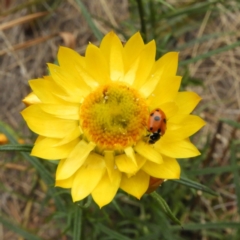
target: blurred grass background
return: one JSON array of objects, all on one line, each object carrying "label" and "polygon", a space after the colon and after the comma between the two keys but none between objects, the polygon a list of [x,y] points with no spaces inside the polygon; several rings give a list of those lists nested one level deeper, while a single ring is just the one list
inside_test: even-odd
[{"label": "blurred grass background", "polygon": [[229,1],[217,0],[166,0],[104,0],[94,1],[66,0],[36,0],[28,1],[0,0],[0,131],[7,133],[11,143],[23,142],[31,144],[36,137],[29,131],[19,113],[24,107],[20,100],[29,93],[28,80],[47,74],[46,62],[54,62],[59,45],[69,46],[83,55],[88,41],[97,44],[108,31],[113,30],[120,36],[123,41],[137,31],[141,31],[146,43],[154,38],[157,44],[157,57],[169,51],[180,51],[179,75],[183,75],[182,90],[196,91],[203,99],[195,112],[205,119],[208,125],[192,139],[201,151],[202,155],[193,159],[179,160],[182,167],[182,175],[211,188],[218,195],[216,196],[188,187],[173,181],[167,181],[157,191],[166,201],[183,226],[176,226],[163,214],[155,200],[147,194],[139,201],[125,194],[120,191],[113,202],[101,210],[90,199],[82,202],[80,207],[71,203],[71,198],[66,190],[54,188],[54,164],[29,157],[29,153],[1,152],[0,159],[0,239],[20,240],[24,239],[63,240],[73,239],[94,240],[128,240],[132,239],[143,240],[240,240],[240,191],[239,170],[240,86],[240,47],[240,2],[236,0]]}]

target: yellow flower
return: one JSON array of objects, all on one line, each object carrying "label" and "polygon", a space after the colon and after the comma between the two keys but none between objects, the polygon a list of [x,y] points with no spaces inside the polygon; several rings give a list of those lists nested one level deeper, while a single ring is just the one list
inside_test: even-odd
[{"label": "yellow flower", "polygon": [[[79,201],[91,194],[95,202],[101,207],[111,202],[119,188],[139,199],[148,190],[150,178],[167,179],[178,179],[180,175],[180,168],[176,158],[187,158],[196,156],[200,154],[196,147],[190,142],[189,137],[199,130],[205,124],[201,118],[190,114],[200,100],[199,96],[192,92],[178,92],[182,77],[176,75],[178,60],[178,53],[171,51],[155,62],[156,45],[154,40],[145,45],[139,33],[132,36],[124,46],[114,32],[110,32],[103,39],[99,48],[91,43],[87,47],[85,57],[66,47],[60,47],[58,54],[59,65],[48,64],[50,75],[43,78],[29,81],[33,93],[25,98],[24,102],[29,105],[22,113],[30,129],[39,135],[31,154],[38,157],[53,160],[60,159],[56,174],[56,186],[71,189],[73,201]],[[149,139],[155,132],[149,129],[151,120],[150,112],[157,108],[162,110],[166,116],[166,132],[154,144],[150,144]],[[157,139],[162,133],[156,132]]]}]

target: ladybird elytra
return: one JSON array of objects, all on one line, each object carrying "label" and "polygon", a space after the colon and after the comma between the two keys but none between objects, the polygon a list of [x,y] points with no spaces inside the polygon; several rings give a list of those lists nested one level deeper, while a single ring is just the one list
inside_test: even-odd
[{"label": "ladybird elytra", "polygon": [[160,139],[161,136],[163,136],[166,130],[166,123],[167,123],[165,114],[161,109],[157,108],[152,111],[151,112],[149,116],[147,128],[150,133],[148,136],[149,136],[149,140],[148,142],[149,144],[153,144]]}]

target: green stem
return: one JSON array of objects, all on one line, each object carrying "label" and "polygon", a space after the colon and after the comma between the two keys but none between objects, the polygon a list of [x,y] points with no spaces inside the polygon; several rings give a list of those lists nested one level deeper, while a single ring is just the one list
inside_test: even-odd
[{"label": "green stem", "polygon": [[82,223],[82,208],[81,210],[80,206],[76,205],[74,216],[73,234],[73,240],[81,240]]},{"label": "green stem", "polygon": [[175,223],[179,225],[181,225],[181,223],[176,217],[173,213],[164,199],[155,191],[150,194],[156,201],[163,212]]},{"label": "green stem", "polygon": [[141,32],[144,42],[148,41],[147,40],[147,33],[146,26],[145,15],[143,5],[142,0],[136,0],[138,7],[139,14],[140,18],[141,26]]},{"label": "green stem", "polygon": [[156,14],[155,10],[156,6],[154,4],[153,0],[151,0],[149,1],[150,17],[151,27],[153,39],[156,39],[156,32],[155,34],[156,26],[156,17],[155,19]]}]

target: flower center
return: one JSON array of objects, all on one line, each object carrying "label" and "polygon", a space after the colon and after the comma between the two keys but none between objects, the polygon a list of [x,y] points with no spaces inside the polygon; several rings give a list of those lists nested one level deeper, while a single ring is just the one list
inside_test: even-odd
[{"label": "flower center", "polygon": [[148,116],[148,108],[145,100],[138,91],[120,83],[112,83],[107,85],[101,86],[87,96],[81,105],[80,114],[80,123],[84,133],[88,140],[96,143],[100,148],[104,149],[121,150],[136,143],[145,133]]}]

